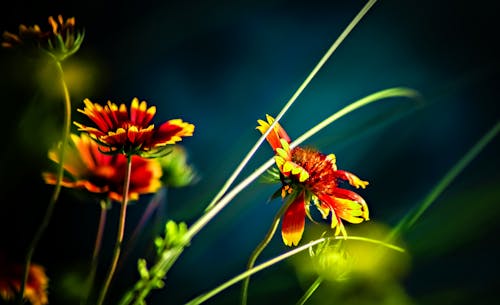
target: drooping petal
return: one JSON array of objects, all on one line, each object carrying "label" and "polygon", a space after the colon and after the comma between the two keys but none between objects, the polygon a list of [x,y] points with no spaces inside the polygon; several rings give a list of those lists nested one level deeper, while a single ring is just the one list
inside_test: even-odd
[{"label": "drooping petal", "polygon": [[338,217],[339,221],[337,222],[340,223],[340,219],[343,219],[352,223],[360,223],[368,219],[368,210],[364,211],[364,206],[360,203],[356,201],[351,200],[337,197],[333,196],[329,196],[324,194],[318,196],[319,200],[329,208],[332,213],[332,221],[334,216]]},{"label": "drooping petal", "polygon": [[305,203],[304,192],[302,191],[294,200],[285,212],[283,216],[282,231],[282,238],[285,245],[290,246],[296,246],[300,241],[302,237],[305,225],[305,218],[306,214],[305,209]]},{"label": "drooping petal", "polygon": [[363,198],[358,194],[352,191],[345,189],[340,188],[336,188],[332,190],[332,195],[337,198],[350,200],[351,201],[356,202],[359,206],[362,212],[362,215],[361,215],[364,220],[369,220],[369,210],[367,204]]},{"label": "drooping petal", "polygon": [[369,183],[368,181],[361,180],[360,178],[353,174],[349,172],[342,170],[336,170],[334,175],[338,178],[349,182],[349,184],[357,188],[361,188],[360,187],[364,189]]}]

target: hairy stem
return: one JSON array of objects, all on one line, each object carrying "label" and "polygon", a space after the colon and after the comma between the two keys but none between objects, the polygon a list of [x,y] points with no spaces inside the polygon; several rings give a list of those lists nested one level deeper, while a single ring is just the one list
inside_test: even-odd
[{"label": "hairy stem", "polygon": [[128,197],[130,182],[132,160],[132,156],[127,154],[127,168],[126,168],[123,191],[123,199],[121,205],[118,227],[115,245],[111,264],[109,270],[98,299],[96,305],[102,305],[105,298],[111,282],[114,275],[120,254],[122,241],[123,241],[124,232],[126,215],[126,211],[128,203]]},{"label": "hairy stem", "polygon": [[68,88],[64,78],[64,72],[61,64],[62,63],[56,60],[55,63],[59,76],[64,98],[64,109],[63,130],[60,150],[59,151],[59,160],[56,180],[55,187],[43,219],[30,244],[29,245],[25,260],[23,275],[20,288],[18,301],[19,305],[23,303],[25,289],[31,263],[32,257],[39,241],[44,233],[51,219],[55,205],[59,197],[64,171],[64,161],[65,153],[70,131],[71,123],[71,102]]}]

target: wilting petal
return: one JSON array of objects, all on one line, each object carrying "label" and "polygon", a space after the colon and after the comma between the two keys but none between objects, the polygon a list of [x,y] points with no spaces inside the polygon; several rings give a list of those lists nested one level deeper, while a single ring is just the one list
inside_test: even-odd
[{"label": "wilting petal", "polygon": [[282,230],[282,238],[286,246],[296,246],[300,241],[302,237],[305,225],[305,218],[306,214],[305,209],[305,203],[304,192],[301,192],[294,200],[285,212],[283,217]]},{"label": "wilting petal", "polygon": [[332,190],[332,195],[335,197],[342,199],[346,199],[358,203],[360,207],[363,212],[361,216],[362,216],[364,220],[369,220],[369,212],[368,207],[365,201],[361,196],[354,192],[346,189],[338,188],[336,188]]},{"label": "wilting petal", "polygon": [[369,183],[370,182],[362,180],[355,175],[349,172],[341,170],[336,170],[335,172],[335,176],[340,179],[350,182],[348,183],[357,188],[359,188],[360,187],[364,189]]},{"label": "wilting petal", "polygon": [[[332,214],[332,218],[335,216],[341,219],[343,219],[352,223],[360,223],[368,219],[368,211],[364,209],[365,206],[359,202],[351,200],[322,194],[318,196],[319,200],[327,206],[329,207]],[[340,219],[338,222],[340,223]]]}]

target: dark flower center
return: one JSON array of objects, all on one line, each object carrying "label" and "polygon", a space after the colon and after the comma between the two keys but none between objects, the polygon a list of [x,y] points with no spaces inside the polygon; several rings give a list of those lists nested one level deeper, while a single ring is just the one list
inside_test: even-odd
[{"label": "dark flower center", "polygon": [[296,147],[291,151],[292,157],[292,161],[305,169],[309,174],[309,179],[304,183],[309,190],[316,194],[320,193],[331,194],[333,189],[337,188],[337,184],[334,173],[334,169],[331,162],[327,157],[327,155],[323,154],[312,148],[306,148]]}]

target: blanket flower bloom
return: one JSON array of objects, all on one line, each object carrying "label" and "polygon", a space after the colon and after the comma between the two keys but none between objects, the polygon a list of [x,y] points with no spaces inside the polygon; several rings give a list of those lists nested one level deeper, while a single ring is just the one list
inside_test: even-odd
[{"label": "blanket flower bloom", "polygon": [[[23,275],[23,265],[9,262],[0,255],[0,298],[6,301],[13,301],[19,292]],[[43,267],[37,264],[31,264],[28,270],[28,277],[24,294],[25,299],[33,305],[43,305],[48,304],[48,297],[47,293],[48,285],[48,278]]]},{"label": "blanket flower bloom", "polygon": [[[296,246],[301,239],[304,230],[306,214],[312,221],[309,209],[311,202],[318,210],[325,220],[331,213],[331,227],[336,228],[335,235],[347,235],[342,219],[352,223],[359,223],[369,219],[369,212],[365,200],[358,194],[350,190],[339,187],[339,181],[345,181],[357,188],[365,188],[369,183],[362,180],[352,173],[337,169],[335,154],[326,155],[311,148],[296,147],[291,149],[289,145],[292,141],[285,131],[278,122],[265,138],[275,152],[275,162],[279,171],[279,179],[282,184],[280,191],[283,198],[293,194],[293,201],[283,215],[282,230],[282,236],[284,243],[288,246]],[[274,121],[273,117],[266,115],[266,120],[259,120],[257,128],[263,135]]]},{"label": "blanket flower bloom", "polygon": [[51,30],[42,30],[40,26],[36,25],[31,26],[27,26],[23,24],[19,25],[18,35],[4,30],[2,36],[3,40],[1,45],[6,48],[23,47],[28,48],[39,47],[56,60],[61,61],[73,54],[79,49],[84,37],[84,31],[77,31],[76,27],[75,17],[64,19],[61,14],[56,17],[49,16],[48,20]]},{"label": "blanket flower bloom", "polygon": [[183,137],[192,136],[194,129],[194,125],[183,121],[182,119],[172,119],[162,124],[157,128],[151,122],[156,112],[156,106],[148,107],[145,101],[139,102],[139,98],[133,98],[129,112],[125,104],[118,105],[109,101],[104,107],[87,99],[84,100],[85,108],[77,110],[92,120],[96,127],[86,126],[76,122],[73,123],[82,131],[87,133],[103,147],[107,149],[106,153],[122,153],[128,155],[140,155],[146,157],[153,156],[157,153],[162,152],[168,145],[181,141]]},{"label": "blanket flower bloom", "polygon": [[[127,166],[127,157],[121,154],[115,154],[111,155],[102,153],[99,149],[99,145],[83,132],[80,136],[73,134],[71,136],[72,143],[68,144],[67,150],[68,154],[64,161],[63,168],[67,174],[62,180],[61,185],[70,188],[81,188],[93,193],[101,194],[110,199],[121,202],[123,198],[124,173]],[[160,179],[162,175],[162,171],[160,163],[155,159],[146,159],[139,156],[133,155],[131,167],[129,192],[128,196],[130,200],[138,200],[140,194],[155,193],[162,185]],[[44,181],[48,184],[56,184],[56,174],[49,172],[43,173]],[[57,149],[53,149],[49,151],[49,158],[53,161],[59,164],[59,154]]]}]

